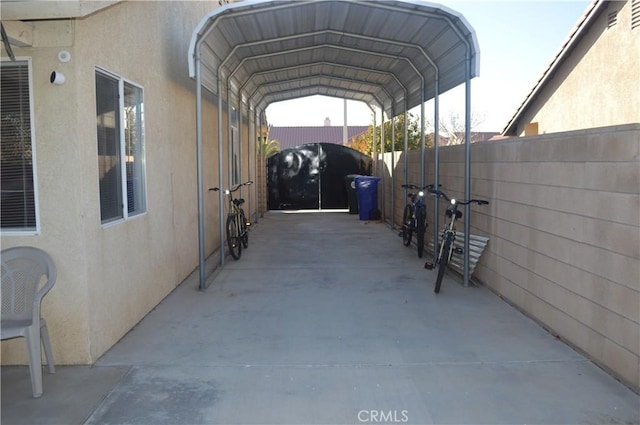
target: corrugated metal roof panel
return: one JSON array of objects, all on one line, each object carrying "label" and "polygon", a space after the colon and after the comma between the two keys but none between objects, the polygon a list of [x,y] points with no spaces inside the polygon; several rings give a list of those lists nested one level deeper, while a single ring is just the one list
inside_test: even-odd
[{"label": "corrugated metal roof panel", "polygon": [[[419,1],[352,1],[344,0],[288,1],[262,1],[258,0],[233,3],[214,10],[202,20],[192,35],[189,62],[190,76],[195,77],[197,45],[200,51],[200,72],[203,85],[212,92],[218,94],[218,76],[223,84],[222,97],[227,98],[227,83],[253,108],[263,111],[269,103],[314,94],[321,94],[359,100],[382,107],[389,117],[396,115],[406,107],[411,108],[433,97],[437,86],[442,93],[466,81],[465,70],[469,65],[471,78],[478,75],[479,55],[475,33],[459,13],[440,5]],[[357,75],[346,75],[358,69]],[[292,76],[297,83],[291,83]]]}]

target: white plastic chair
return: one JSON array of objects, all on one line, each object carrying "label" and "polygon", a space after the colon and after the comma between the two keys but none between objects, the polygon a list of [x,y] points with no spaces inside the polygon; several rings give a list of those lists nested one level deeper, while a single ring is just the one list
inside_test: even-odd
[{"label": "white plastic chair", "polygon": [[2,300],[1,313],[1,340],[19,337],[25,337],[28,351],[30,372],[32,388],[34,398],[40,397],[43,391],[42,384],[42,360],[40,342],[42,340],[47,361],[49,373],[55,373],[53,357],[46,322],[41,316],[40,311],[41,300],[53,286],[56,280],[56,267],[50,256],[42,250],[34,247],[16,247],[1,251],[1,296]]}]

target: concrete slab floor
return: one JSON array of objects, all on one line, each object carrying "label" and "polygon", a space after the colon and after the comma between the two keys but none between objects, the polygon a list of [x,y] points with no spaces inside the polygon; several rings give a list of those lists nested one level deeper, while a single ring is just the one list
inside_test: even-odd
[{"label": "concrete slab floor", "polygon": [[268,213],[251,232],[250,245],[239,261],[229,260],[204,293],[197,290],[196,275],[186,281],[92,367],[59,367],[55,375],[44,374],[44,397],[31,400],[27,367],[2,368],[2,424],[291,424],[434,423],[495,424],[532,423],[545,424],[640,424],[640,397],[484,288],[462,288],[456,276],[448,276],[439,295],[432,293],[435,271],[425,271],[414,249],[403,247],[399,238],[385,224],[359,221],[357,217],[343,213],[291,214]]}]

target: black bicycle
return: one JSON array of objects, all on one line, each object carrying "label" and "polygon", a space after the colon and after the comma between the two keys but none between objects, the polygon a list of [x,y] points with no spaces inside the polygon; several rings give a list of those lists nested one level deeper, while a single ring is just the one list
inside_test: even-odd
[{"label": "black bicycle", "polygon": [[413,233],[416,233],[417,249],[418,257],[422,258],[424,250],[424,238],[427,226],[427,217],[426,206],[424,202],[424,190],[430,191],[434,189],[434,185],[430,184],[421,188],[413,184],[403,184],[402,187],[408,189],[417,191],[406,194],[409,200],[404,210],[403,217],[402,228],[399,234],[402,237],[404,246],[410,246]]},{"label": "black bicycle", "polygon": [[[231,256],[237,261],[241,256],[242,248],[248,248],[248,233],[251,223],[247,220],[242,206],[246,200],[239,198],[233,199],[233,193],[242,187],[253,184],[253,181],[250,181],[234,186],[230,189],[224,190],[225,195],[228,195],[229,203],[229,207],[226,225],[226,235],[227,243]],[[219,187],[215,187],[208,189],[211,191],[220,191]]]},{"label": "black bicycle", "polygon": [[439,294],[446,267],[450,260],[453,253],[460,254],[464,253],[462,249],[454,247],[454,243],[456,236],[455,222],[462,217],[463,213],[457,209],[459,205],[465,205],[473,203],[480,205],[487,205],[490,203],[485,200],[473,199],[460,201],[453,198],[449,198],[445,193],[440,190],[433,189],[429,191],[434,195],[446,199],[450,204],[446,210],[445,214],[449,219],[449,223],[442,229],[442,238],[439,247],[438,255],[435,264],[428,262],[425,263],[425,268],[432,269],[437,265],[438,269],[434,292]]}]

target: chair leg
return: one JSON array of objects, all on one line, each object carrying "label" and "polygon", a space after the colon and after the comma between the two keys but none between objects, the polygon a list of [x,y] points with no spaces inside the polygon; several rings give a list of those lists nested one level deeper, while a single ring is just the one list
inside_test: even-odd
[{"label": "chair leg", "polygon": [[41,330],[40,328],[42,342],[44,349],[48,367],[49,374],[55,374],[55,368],[53,355],[46,322],[44,319],[41,319]]},{"label": "chair leg", "polygon": [[28,348],[29,366],[32,386],[33,398],[39,398],[42,394],[42,361],[40,345],[40,327],[37,323],[28,328],[26,334],[27,350]]}]

